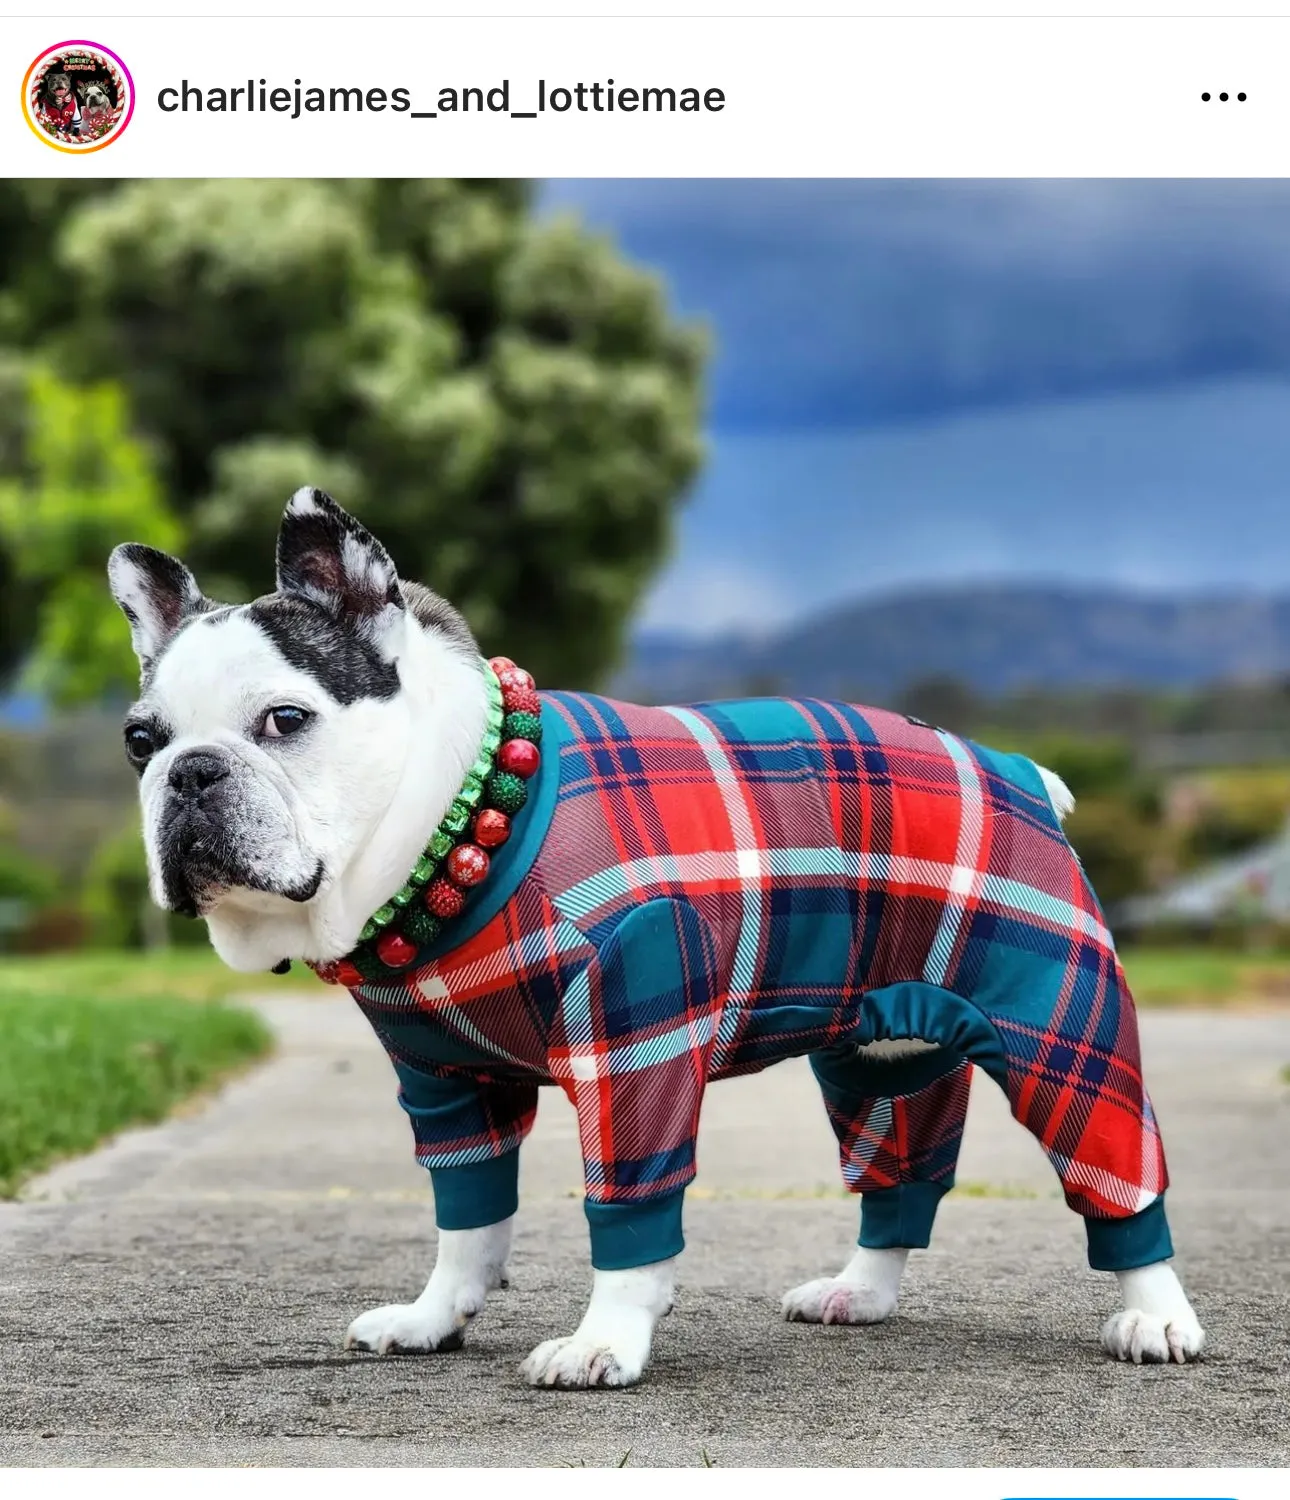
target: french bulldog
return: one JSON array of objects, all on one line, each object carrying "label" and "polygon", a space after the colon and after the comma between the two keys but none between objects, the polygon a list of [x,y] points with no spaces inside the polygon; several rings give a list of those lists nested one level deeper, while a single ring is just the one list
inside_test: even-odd
[{"label": "french bulldog", "polygon": [[106,86],[96,81],[91,81],[77,88],[81,106],[82,118],[88,128],[95,128],[110,120],[112,113],[112,103]]},{"label": "french bulldog", "polygon": [[1163,1150],[1142,1079],[1133,1006],[1096,900],[1060,827],[1073,799],[1053,773],[898,714],[844,704],[770,699],[651,709],[580,693],[541,693],[509,658],[484,662],[462,614],[428,588],[399,578],[387,549],[325,493],[305,487],[288,501],[278,540],[276,592],[241,606],[211,601],[182,562],[142,545],[117,546],[108,564],[111,589],[128,621],[142,681],[124,724],[125,752],[139,779],[151,894],[161,907],[204,919],[217,954],[237,971],[271,970],[297,959],[350,988],[388,1050],[436,1200],[437,1259],[419,1297],[357,1316],[345,1346],[380,1353],[452,1350],[505,1276],[517,1201],[515,1163],[542,1085],[558,1085],[575,1105],[586,1167],[594,1291],[575,1331],[538,1344],[522,1368],[535,1386],[631,1386],[646,1369],[657,1324],[672,1306],[684,1187],[695,1176],[694,1139],[705,1084],[807,1054],[837,1136],[844,1182],[861,1197],[860,1241],[842,1270],[786,1292],[781,1310],[790,1321],[865,1324],[892,1316],[909,1250],[927,1245],[937,1201],[951,1187],[973,1065],[1004,1087],[1015,1117],[1039,1138],[1088,1234],[1090,1264],[1117,1274],[1122,1304],[1102,1328],[1103,1347],[1118,1360],[1186,1362],[1200,1354],[1205,1337],[1170,1262]]}]

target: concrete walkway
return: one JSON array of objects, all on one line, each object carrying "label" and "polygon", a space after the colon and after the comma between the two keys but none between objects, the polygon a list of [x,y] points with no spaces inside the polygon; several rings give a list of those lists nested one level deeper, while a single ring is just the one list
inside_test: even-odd
[{"label": "concrete walkway", "polygon": [[280,1057],[197,1111],[49,1174],[24,1203],[0,1206],[0,1463],[13,1464],[603,1465],[612,1464],[733,1465],[1282,1465],[1290,1461],[1290,1090],[1278,1075],[1290,1058],[1290,1016],[1149,1014],[1142,1019],[1147,1068],[1172,1164],[1171,1212],[1183,1275],[1210,1336],[1212,1355],[1197,1368],[1120,1367],[1103,1358],[1096,1338],[1115,1283],[1084,1268],[1082,1226],[1059,1199],[1049,1166],[986,1079],[974,1099],[956,1193],[943,1205],[935,1247],[913,1257],[900,1315],[881,1329],[816,1328],[780,1322],[777,1297],[788,1286],[839,1267],[854,1236],[856,1204],[838,1191],[832,1139],[805,1064],[716,1086],[708,1097],[677,1310],[662,1326],[647,1383],[629,1392],[531,1392],[517,1370],[532,1345],[576,1326],[589,1284],[576,1132],[568,1103],[546,1090],[533,1139],[526,1145],[512,1289],[493,1298],[462,1352],[426,1358],[345,1355],[339,1341],[357,1311],[416,1295],[432,1261],[430,1201],[383,1053],[348,1000],[274,999],[262,1007],[284,1039]]}]

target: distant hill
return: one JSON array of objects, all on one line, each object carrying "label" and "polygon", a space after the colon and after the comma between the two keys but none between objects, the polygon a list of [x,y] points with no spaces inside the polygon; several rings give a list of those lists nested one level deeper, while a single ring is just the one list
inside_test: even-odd
[{"label": "distant hill", "polygon": [[701,641],[661,632],[642,635],[612,690],[649,701],[684,701],[740,693],[784,693],[886,700],[916,681],[950,675],[982,693],[999,694],[1027,686],[1076,687],[1120,684],[1177,689],[1222,679],[1290,676],[1290,597],[1237,594],[1174,595],[1058,585],[1001,585],[913,589],[863,600],[814,616],[760,640],[732,636]]}]

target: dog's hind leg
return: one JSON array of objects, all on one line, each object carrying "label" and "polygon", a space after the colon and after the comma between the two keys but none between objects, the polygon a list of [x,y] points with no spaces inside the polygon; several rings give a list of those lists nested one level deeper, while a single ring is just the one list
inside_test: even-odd
[{"label": "dog's hind leg", "polygon": [[783,1314],[790,1321],[853,1324],[881,1323],[896,1311],[903,1273],[910,1249],[928,1246],[937,1205],[952,1183],[966,1115],[971,1066],[951,1053],[932,1048],[924,1054],[883,1063],[852,1047],[811,1057],[838,1144],[844,1180],[850,1190],[862,1195],[859,1246],[840,1274],[810,1281],[787,1292],[781,1302]]},{"label": "dog's hind leg", "polygon": [[[978,996],[1001,1044],[993,1061],[983,1063],[1005,1088],[1014,1117],[1037,1138],[1058,1174],[1068,1206],[1084,1218],[1090,1267],[1116,1273],[1124,1306],[1102,1327],[1102,1346],[1117,1359],[1135,1362],[1186,1362],[1200,1354],[1206,1337],[1170,1263],[1173,1251],[1163,1200],[1168,1181],[1159,1131],[1143,1080],[1136,1013],[1113,948],[1086,940],[1068,966],[1055,1004],[1047,1000],[1043,1012],[1027,1000],[1023,1008],[1013,995],[1003,1005],[992,993]],[[1043,994],[1039,982],[1024,994]]]},{"label": "dog's hind leg", "polygon": [[1201,1354],[1206,1336],[1171,1265],[1162,1261],[1145,1266],[1117,1272],[1124,1308],[1110,1317],[1102,1330],[1102,1346],[1117,1359],[1137,1363],[1184,1363]]},{"label": "dog's hind leg", "polygon": [[834,1277],[818,1278],[785,1292],[781,1305],[784,1317],[790,1321],[814,1323],[859,1325],[883,1322],[895,1312],[898,1305],[900,1289],[909,1250],[905,1248],[875,1249],[859,1245],[847,1265]]}]

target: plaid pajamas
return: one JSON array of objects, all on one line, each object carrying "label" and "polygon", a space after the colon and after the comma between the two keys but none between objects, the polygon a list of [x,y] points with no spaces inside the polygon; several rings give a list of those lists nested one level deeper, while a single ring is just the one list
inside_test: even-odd
[{"label": "plaid pajamas", "polygon": [[[395,978],[354,991],[394,1063],[422,1162],[431,1170],[440,1227],[468,1228],[506,1218],[516,1207],[518,1147],[533,1122],[539,1085],[558,1084],[575,1106],[584,1159],[593,1264],[607,1270],[663,1259],[680,1251],[682,1193],[695,1174],[695,1134],[706,1084],[809,1053],[838,1142],[844,1181],[862,1196],[862,1245],[926,1245],[938,1199],[952,1183],[973,1064],[1005,1088],[1015,1117],[1038,1137],[1088,1230],[1090,1262],[1114,1270],[1170,1255],[1162,1198],[1167,1182],[1160,1139],[1142,1081],[1134,1010],[1101,912],[1032,765],[888,712],[817,701],[755,700],[680,708],[641,708],[583,694],[543,694],[544,758],[512,835],[451,932]],[[910,1035],[939,1043],[941,1049],[890,1062],[856,1053],[857,1043]]]}]

